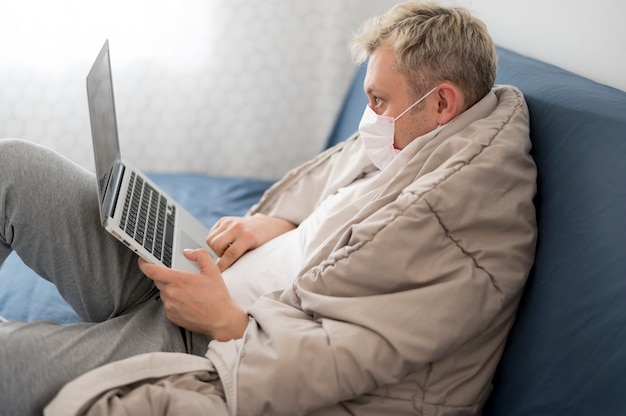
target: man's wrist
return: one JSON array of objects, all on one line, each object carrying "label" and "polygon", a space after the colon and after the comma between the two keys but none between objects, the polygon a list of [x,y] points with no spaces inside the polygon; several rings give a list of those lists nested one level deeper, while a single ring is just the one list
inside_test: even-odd
[{"label": "man's wrist", "polygon": [[211,335],[216,341],[227,341],[241,338],[246,331],[249,321],[249,316],[245,311],[237,306],[235,306],[231,314],[225,321],[225,323],[218,328],[214,328]]}]

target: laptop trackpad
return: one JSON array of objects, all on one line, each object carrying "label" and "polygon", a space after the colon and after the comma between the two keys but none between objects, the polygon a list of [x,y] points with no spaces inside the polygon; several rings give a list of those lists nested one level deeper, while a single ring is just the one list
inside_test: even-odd
[{"label": "laptop trackpad", "polygon": [[[202,246],[190,237],[189,237],[184,231],[180,233],[180,239],[179,246],[181,250],[188,249],[192,249],[202,248]],[[188,261],[181,252],[181,254],[178,258],[181,260],[174,266],[177,268],[189,271],[197,272],[201,271],[199,267],[195,262]]]}]

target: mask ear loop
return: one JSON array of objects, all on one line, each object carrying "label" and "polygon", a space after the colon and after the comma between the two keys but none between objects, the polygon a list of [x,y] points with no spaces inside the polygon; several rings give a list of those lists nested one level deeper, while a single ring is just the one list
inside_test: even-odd
[{"label": "mask ear loop", "polygon": [[436,86],[428,92],[418,100],[410,106],[394,119],[394,121],[396,121],[421,102],[434,92],[438,87]]}]

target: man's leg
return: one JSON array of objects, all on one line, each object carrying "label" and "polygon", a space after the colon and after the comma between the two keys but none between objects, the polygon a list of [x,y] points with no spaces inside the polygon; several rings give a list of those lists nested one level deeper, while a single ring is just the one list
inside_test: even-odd
[{"label": "man's leg", "polygon": [[63,297],[75,310],[83,320],[94,322],[102,321],[123,313],[157,294],[154,284],[142,275],[138,268],[135,254],[119,243],[103,229],[100,223],[96,189],[96,180],[93,174],[48,149],[25,142],[10,140],[0,142],[0,265],[14,249],[25,263],[40,275],[54,283]]},{"label": "man's leg", "polygon": [[43,409],[66,383],[94,368],[115,361],[146,352],[185,352],[185,345],[179,328],[167,320],[161,302],[156,300],[149,300],[135,311],[101,323],[82,323],[67,325],[61,325],[50,322],[38,322],[24,323],[16,322],[0,323],[0,416],[28,416],[41,415]]},{"label": "man's leg", "polygon": [[0,415],[19,415],[40,414],[42,408],[65,383],[98,366],[141,353],[158,351],[189,352],[202,356],[206,351],[209,337],[197,335],[193,338],[167,319],[156,286],[139,271],[136,255],[108,234],[101,226],[97,201],[95,175],[46,148],[20,141],[0,141],[0,265],[14,249],[26,264],[43,277],[54,283],[62,295],[86,323],[64,326],[49,322],[21,323],[0,321]]},{"label": "man's leg", "polygon": [[42,408],[66,382],[97,366],[144,352],[161,351],[185,352],[186,346],[179,328],[167,320],[160,301],[156,300],[158,293],[152,282],[141,274],[134,254],[103,230],[99,220],[95,176],[48,149],[28,143],[10,140],[0,142],[0,264],[14,249],[25,263],[40,275],[56,284],[61,294],[85,321],[102,323],[88,323],[64,326],[48,322],[26,323],[0,322],[0,415],[26,415],[40,413]]}]

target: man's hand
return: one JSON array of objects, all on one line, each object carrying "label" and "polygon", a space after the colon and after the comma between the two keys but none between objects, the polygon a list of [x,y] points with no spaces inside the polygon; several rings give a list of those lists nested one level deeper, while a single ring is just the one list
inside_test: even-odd
[{"label": "man's hand", "polygon": [[224,271],[246,252],[256,248],[268,241],[284,233],[296,228],[295,224],[281,218],[271,217],[261,214],[257,214],[247,217],[225,217],[221,219],[214,225],[210,231],[206,241],[209,246],[220,258],[217,263],[219,270]]},{"label": "man's hand", "polygon": [[201,270],[199,274],[176,270],[150,263],[142,259],[139,260],[139,266],[145,275],[154,281],[160,293],[168,319],[174,323],[191,331],[208,335],[219,341],[241,338],[247,327],[249,318],[246,312],[234,303],[229,294],[219,270],[207,252],[203,250],[186,250],[184,253],[186,258],[197,263]]}]

